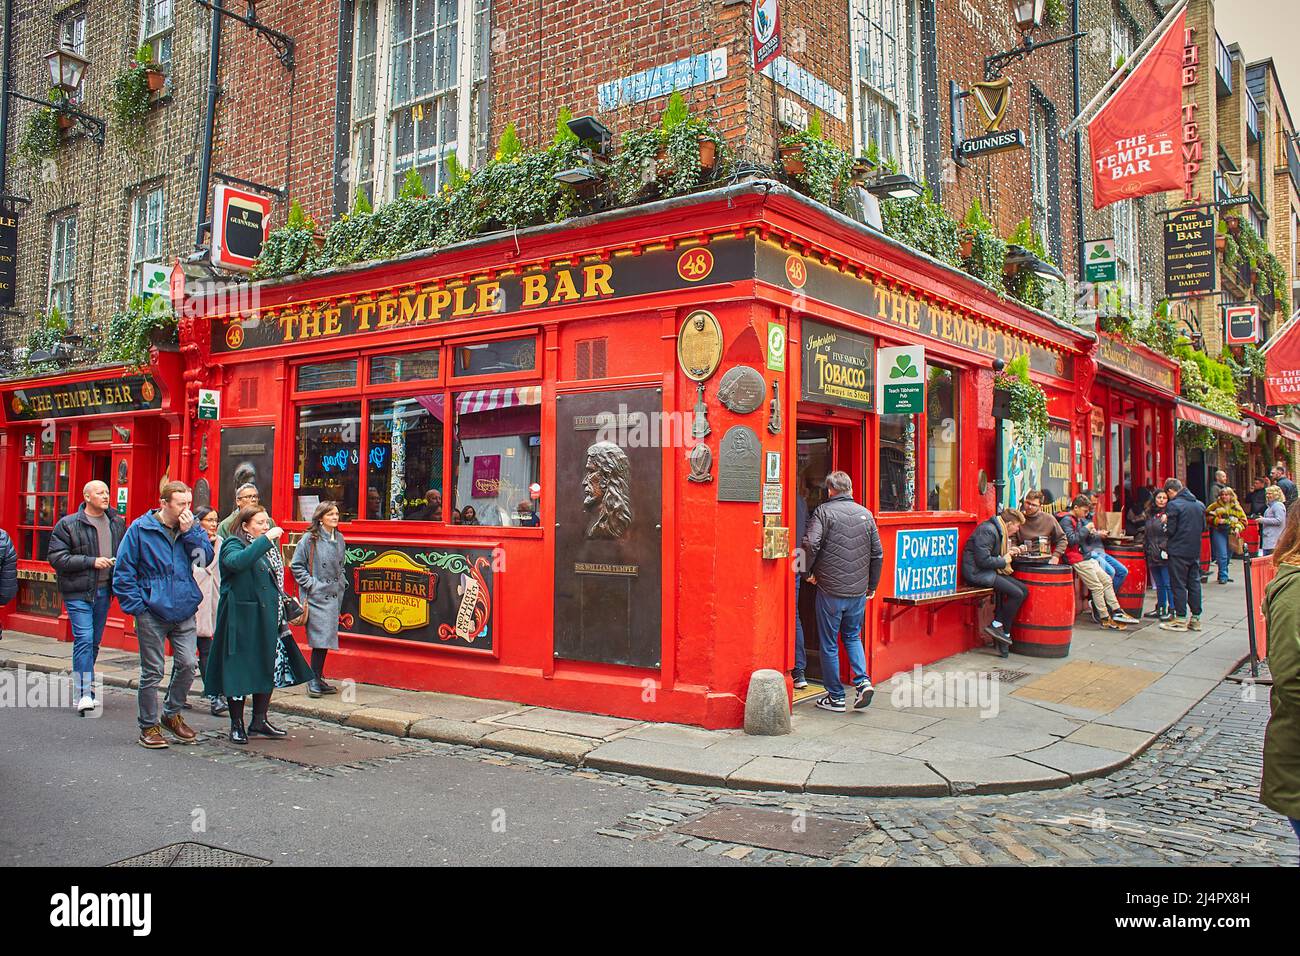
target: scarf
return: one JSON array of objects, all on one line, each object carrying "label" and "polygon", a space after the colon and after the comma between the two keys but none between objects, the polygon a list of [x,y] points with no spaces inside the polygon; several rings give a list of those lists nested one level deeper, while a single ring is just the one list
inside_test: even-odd
[{"label": "scarf", "polygon": [[1009,558],[1009,539],[1004,522],[1000,517],[995,515],[993,519],[1001,535],[1000,553],[1004,560],[1004,566],[997,569],[997,573],[1009,576],[1013,574]]},{"label": "scarf", "polygon": [[[283,557],[277,544],[273,543],[271,549],[259,559],[259,564],[267,573],[271,575],[279,594],[283,595],[284,568]],[[277,611],[277,623],[281,633],[288,630],[284,615],[284,600],[277,599],[276,603]],[[254,539],[240,526],[235,533],[246,546],[251,545]]]}]

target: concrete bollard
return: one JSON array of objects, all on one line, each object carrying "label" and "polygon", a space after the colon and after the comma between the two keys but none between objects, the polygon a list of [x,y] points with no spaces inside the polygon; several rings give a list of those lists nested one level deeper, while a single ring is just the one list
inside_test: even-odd
[{"label": "concrete bollard", "polygon": [[746,699],[744,729],[747,735],[775,736],[789,734],[791,730],[791,719],[789,698],[787,694],[785,677],[781,672],[769,669],[755,671],[751,676]]}]

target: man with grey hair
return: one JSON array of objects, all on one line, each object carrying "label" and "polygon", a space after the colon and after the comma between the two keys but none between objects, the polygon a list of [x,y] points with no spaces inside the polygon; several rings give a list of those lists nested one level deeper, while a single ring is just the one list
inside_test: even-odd
[{"label": "man with grey hair", "polygon": [[819,632],[822,679],[828,693],[816,702],[818,708],[841,713],[846,711],[845,689],[841,680],[838,643],[842,638],[849,661],[851,676],[856,689],[855,710],[869,705],[874,691],[866,669],[866,657],[861,637],[867,600],[874,596],[882,571],[883,549],[873,514],[852,498],[852,480],[844,471],[833,471],[824,479],[828,498],[811,513],[803,543],[809,582],[817,586],[816,609]]},{"label": "man with grey hair", "polygon": [[[222,539],[228,538],[233,534],[239,514],[246,507],[256,506],[261,502],[258,488],[253,482],[245,482],[236,488],[234,510],[219,523],[217,531],[218,536]],[[275,521],[271,518],[271,527],[277,527]],[[268,519],[271,517],[268,510]]]},{"label": "man with grey hair", "polygon": [[73,634],[72,672],[78,712],[83,715],[95,709],[93,674],[111,601],[115,555],[125,533],[125,520],[110,508],[109,487],[103,481],[93,480],[83,486],[83,503],[76,512],[60,519],[51,532],[48,559],[55,571],[57,584],[66,609]]}]

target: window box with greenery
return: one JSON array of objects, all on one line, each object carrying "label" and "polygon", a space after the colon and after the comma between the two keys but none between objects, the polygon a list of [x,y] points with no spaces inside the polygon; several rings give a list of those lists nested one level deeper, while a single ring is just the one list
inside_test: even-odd
[{"label": "window box with greenery", "polygon": [[882,226],[886,235],[947,264],[957,267],[962,265],[960,250],[962,236],[957,224],[935,200],[927,187],[921,196],[907,199],[885,199],[880,204]]},{"label": "window box with greenery", "polygon": [[962,223],[958,254],[964,271],[1001,292],[1004,288],[1003,282],[1007,245],[984,215],[978,198],[972,202]]},{"label": "window box with greenery", "polygon": [[113,77],[110,104],[110,111],[115,132],[121,137],[128,148],[137,147],[143,136],[146,118],[155,95],[165,88],[166,76],[161,66],[153,61],[153,54],[149,45],[143,45],[136,52],[133,60],[129,66]]},{"label": "window box with greenery", "polygon": [[609,172],[617,200],[622,205],[654,196],[669,197],[687,194],[717,172],[724,161],[725,148],[722,136],[706,119],[692,115],[681,92],[673,92],[658,125],[638,128],[624,133]]},{"label": "window box with greenery", "polygon": [[1028,356],[1022,354],[1007,364],[1003,371],[996,374],[994,380],[994,417],[1011,421],[1022,439],[1034,445],[1041,445],[1046,439],[1050,425],[1046,396],[1042,389],[1031,381],[1028,369]]},{"label": "window box with greenery", "polygon": [[105,362],[133,367],[143,366],[148,364],[151,347],[163,351],[175,351],[178,347],[177,320],[164,296],[141,297],[137,295],[130,298],[127,308],[112,315],[101,345],[99,356]]},{"label": "window box with greenery", "polygon": [[843,189],[854,177],[854,160],[847,152],[825,138],[819,113],[814,111],[806,130],[792,133],[782,138],[779,145],[782,167],[786,177],[797,189],[820,203],[839,209],[843,207]]},{"label": "window box with greenery", "polygon": [[315,220],[304,212],[297,199],[291,202],[290,211],[285,225],[269,234],[263,245],[262,251],[253,273],[254,278],[271,278],[297,274],[311,267],[314,254],[323,247],[323,238],[318,233]]}]

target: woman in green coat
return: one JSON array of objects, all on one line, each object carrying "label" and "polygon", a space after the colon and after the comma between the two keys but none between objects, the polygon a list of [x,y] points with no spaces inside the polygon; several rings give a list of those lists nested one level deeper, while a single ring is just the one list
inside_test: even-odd
[{"label": "woman in green coat", "polygon": [[[287,736],[285,731],[270,724],[266,717],[273,688],[292,686],[312,680],[313,674],[294,642],[283,613],[282,594],[284,566],[277,544],[283,529],[272,527],[264,507],[252,506],[241,510],[231,536],[223,543],[219,557],[221,581],[219,601],[205,689],[228,698],[231,723],[230,741],[245,745],[249,733],[275,738]],[[253,716],[246,730],[243,723],[244,696],[253,696]]]},{"label": "woman in green coat", "polygon": [[1265,735],[1261,800],[1266,806],[1287,816],[1300,839],[1300,502],[1289,507],[1285,528],[1272,556],[1277,575],[1266,588],[1265,611],[1267,621],[1269,669],[1272,675],[1271,714]]}]

